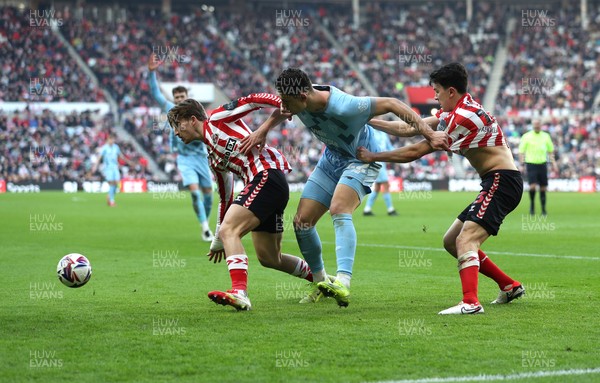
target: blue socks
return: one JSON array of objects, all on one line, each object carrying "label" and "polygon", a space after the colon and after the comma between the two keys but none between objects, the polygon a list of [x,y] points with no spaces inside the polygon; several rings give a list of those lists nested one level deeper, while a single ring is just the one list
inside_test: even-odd
[{"label": "blue socks", "polygon": [[351,275],[355,256],[357,240],[356,231],[353,223],[351,214],[333,214],[332,217],[334,226],[336,247],[337,268],[337,273],[345,273]]},{"label": "blue socks", "polygon": [[[378,195],[378,192],[373,192],[368,196],[367,201],[364,210],[364,212],[371,212],[372,208],[373,205]],[[392,203],[392,198],[390,192],[386,192],[382,194],[387,208],[387,211],[390,212],[394,210]]]},{"label": "blue socks", "polygon": [[115,197],[117,186],[115,185],[109,185],[109,200],[114,203]]},{"label": "blue socks", "polygon": [[206,217],[209,217],[212,209],[213,197],[213,193],[211,192],[209,193],[203,194],[203,203],[205,211]]},{"label": "blue socks", "polygon": [[378,195],[378,193],[377,192],[373,192],[368,196],[367,200],[364,211],[370,211]]},{"label": "blue socks", "polygon": [[201,194],[199,190],[193,190],[195,191],[191,191],[193,206],[195,212],[197,216],[199,222],[202,223],[206,221],[207,219],[205,210],[204,205],[201,200]]},{"label": "blue socks", "polygon": [[313,275],[314,275],[324,269],[324,265],[323,263],[321,242],[315,227],[308,228],[295,229],[296,238],[301,252],[305,260],[309,266]]},{"label": "blue socks", "polygon": [[390,211],[394,210],[392,203],[391,195],[388,191],[388,193],[384,193],[384,200],[387,207],[387,210]]}]

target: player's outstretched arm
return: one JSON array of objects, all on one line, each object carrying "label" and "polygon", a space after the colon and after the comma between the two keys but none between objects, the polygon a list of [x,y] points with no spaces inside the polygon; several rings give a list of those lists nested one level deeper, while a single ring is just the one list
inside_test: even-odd
[{"label": "player's outstretched arm", "polygon": [[124,162],[128,164],[131,167],[129,168],[135,169],[136,164],[135,162],[131,160],[121,153],[119,153],[118,158],[119,159]]},{"label": "player's outstretched arm", "polygon": [[372,115],[379,115],[389,113],[393,113],[413,128],[430,142],[432,147],[437,150],[449,150],[447,133],[434,131],[430,125],[422,119],[407,105],[399,100],[393,98],[377,97],[375,100],[375,107]]},{"label": "player's outstretched arm", "polygon": [[156,77],[156,70],[162,63],[155,54],[151,54],[148,60],[148,71],[149,69],[148,81],[151,93],[153,98],[158,102],[160,106],[163,110],[172,108],[173,104],[168,101],[161,92],[159,88],[158,81]]},{"label": "player's outstretched arm", "polygon": [[283,112],[279,109],[275,109],[268,119],[257,129],[248,136],[244,137],[241,141],[240,151],[247,156],[253,147],[258,147],[260,152],[266,143],[266,138],[269,131],[287,119],[291,118],[291,114]]},{"label": "player's outstretched arm", "polygon": [[390,135],[402,137],[410,137],[418,134],[417,130],[408,124],[403,121],[389,121],[377,119],[373,118],[367,123],[374,128],[378,130],[382,131]]},{"label": "player's outstretched arm", "polygon": [[222,259],[226,257],[223,243],[219,235],[220,224],[223,220],[226,213],[233,201],[233,174],[230,172],[221,172],[213,169],[214,174],[217,182],[218,190],[220,201],[218,209],[217,222],[213,240],[211,243],[209,253],[206,255],[209,257],[209,261],[213,261],[215,263],[221,262]]},{"label": "player's outstretched arm", "polygon": [[389,162],[404,163],[413,161],[425,155],[436,151],[427,140],[421,140],[423,141],[390,151],[380,152],[370,152],[369,150],[362,146],[357,149],[357,158],[361,161],[369,163],[374,162]]},{"label": "player's outstretched arm", "polygon": [[[390,121],[372,118],[368,123],[370,125],[374,128],[378,130],[382,131],[390,135],[401,137],[412,137],[420,134],[416,128],[401,120],[395,121]],[[431,116],[423,119],[423,121],[433,129],[435,129],[439,123],[439,121],[435,116]]]}]

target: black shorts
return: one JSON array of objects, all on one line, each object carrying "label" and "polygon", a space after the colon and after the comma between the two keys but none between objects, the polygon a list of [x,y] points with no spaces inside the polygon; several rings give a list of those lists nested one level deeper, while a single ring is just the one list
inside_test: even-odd
[{"label": "black shorts", "polygon": [[540,164],[534,164],[526,163],[526,168],[527,176],[529,184],[537,184],[541,186],[548,186],[548,171],[546,163]]},{"label": "black shorts", "polygon": [[507,215],[517,207],[522,197],[523,189],[523,180],[520,172],[513,170],[496,170],[485,174],[482,178],[481,186],[482,188],[476,200],[465,208],[457,218],[464,223],[467,220],[472,221],[480,225],[491,235],[497,235],[500,226]]},{"label": "black shorts", "polygon": [[245,187],[234,200],[233,203],[244,207],[248,209],[259,219],[260,224],[251,231],[267,232],[272,233],[279,233],[283,232],[283,215],[289,199],[289,187],[283,172],[278,169],[268,169],[257,174]]}]

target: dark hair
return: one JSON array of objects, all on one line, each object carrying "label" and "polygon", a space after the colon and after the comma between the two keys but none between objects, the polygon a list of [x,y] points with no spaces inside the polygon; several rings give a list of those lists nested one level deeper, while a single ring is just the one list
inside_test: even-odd
[{"label": "dark hair", "polygon": [[453,86],[459,93],[463,94],[467,92],[468,84],[468,75],[466,69],[462,64],[455,62],[447,64],[433,71],[430,75],[430,79],[429,84],[431,85],[435,83],[439,84],[445,89]]},{"label": "dark hair", "polygon": [[175,93],[185,93],[187,95],[188,93],[187,89],[183,86],[177,86],[172,89],[172,95],[175,96]]},{"label": "dark hair", "polygon": [[170,109],[167,116],[169,123],[172,127],[177,127],[178,123],[181,119],[189,119],[194,115],[198,120],[203,121],[207,119],[206,112],[201,104],[197,101],[193,99],[187,99]]},{"label": "dark hair", "polygon": [[299,68],[287,68],[279,75],[275,82],[275,88],[280,95],[298,96],[302,93],[308,93],[312,91],[312,84],[307,74]]}]

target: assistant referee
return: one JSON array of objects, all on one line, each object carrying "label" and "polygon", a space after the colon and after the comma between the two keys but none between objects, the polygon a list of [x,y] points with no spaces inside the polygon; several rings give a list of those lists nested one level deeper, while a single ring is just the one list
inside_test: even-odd
[{"label": "assistant referee", "polygon": [[546,215],[546,193],[548,182],[548,171],[547,166],[548,156],[554,169],[558,170],[553,153],[554,148],[550,134],[541,130],[541,120],[534,120],[532,123],[534,129],[522,135],[520,142],[519,149],[519,158],[520,164],[525,164],[526,172],[529,184],[530,206],[530,214],[535,215],[535,208],[534,204],[537,184],[540,186],[540,198],[542,210],[542,215]]}]

